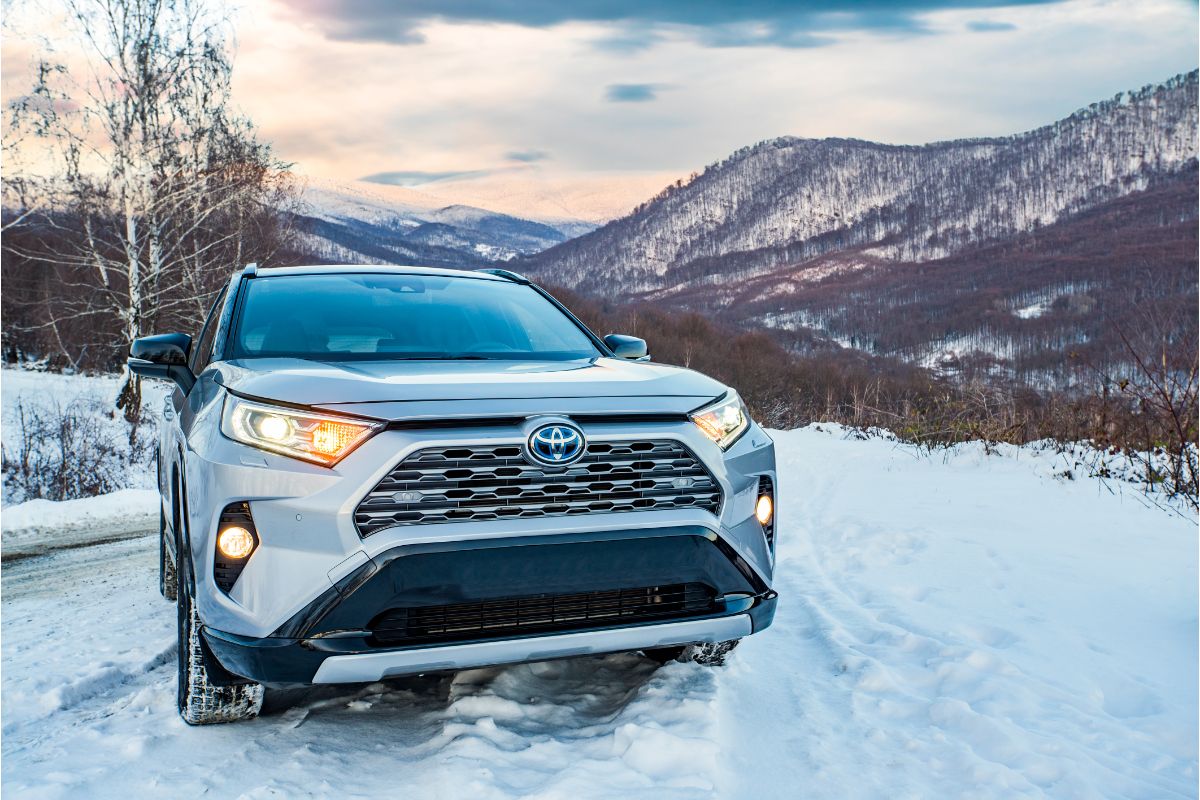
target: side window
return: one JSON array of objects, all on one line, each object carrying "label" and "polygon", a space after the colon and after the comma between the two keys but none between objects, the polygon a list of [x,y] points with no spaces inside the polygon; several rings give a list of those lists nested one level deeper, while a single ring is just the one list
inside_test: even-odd
[{"label": "side window", "polygon": [[211,356],[222,305],[227,291],[223,289],[218,295],[209,313],[198,339],[193,347],[191,368],[194,374],[199,374],[209,363]]}]

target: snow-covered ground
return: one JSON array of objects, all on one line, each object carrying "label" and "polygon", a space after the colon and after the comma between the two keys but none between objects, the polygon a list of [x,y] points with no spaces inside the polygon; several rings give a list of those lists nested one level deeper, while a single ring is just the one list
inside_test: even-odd
[{"label": "snow-covered ground", "polygon": [[[93,473],[88,477],[112,490],[154,488],[153,447],[157,434],[157,424],[170,386],[164,381],[142,381],[144,421],[139,427],[137,448],[130,448],[129,426],[115,406],[121,379],[116,375],[84,375],[5,367],[0,372],[0,432],[6,461],[20,461],[23,446],[38,451],[40,458],[33,460],[44,474],[63,461],[63,451],[75,468]],[[14,504],[28,499],[26,489],[6,473],[2,493],[4,508],[0,516],[7,548],[10,530],[59,525],[53,514],[75,514],[82,506],[54,513],[47,505],[36,511],[18,511]],[[51,476],[42,476],[42,484],[54,482]],[[90,513],[97,513],[99,506],[93,506]]]},{"label": "snow-covered ground", "polygon": [[828,426],[776,434],[780,457],[779,610],[774,627],[745,641],[725,668],[655,664],[631,654],[468,671],[364,686],[327,688],[287,697],[257,721],[231,726],[187,728],[174,711],[174,611],[157,596],[155,540],[149,536],[10,561],[3,568],[3,789],[5,797],[131,798],[149,796],[499,798],[696,798],[1196,797],[1197,791],[1197,538],[1195,521],[1149,506],[1133,488],[1055,477],[1065,465],[1049,451],[1007,448],[989,457],[977,444],[930,456],[884,439],[859,440]]}]

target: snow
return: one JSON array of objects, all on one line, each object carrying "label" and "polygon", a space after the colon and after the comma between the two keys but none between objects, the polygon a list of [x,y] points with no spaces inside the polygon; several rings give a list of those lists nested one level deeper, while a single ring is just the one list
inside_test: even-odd
[{"label": "snow", "polygon": [[[2,404],[0,432],[6,457],[14,458],[20,446],[22,437],[21,412],[29,417],[40,413],[52,419],[63,413],[72,413],[95,423],[98,435],[104,437],[114,452],[97,463],[96,468],[105,472],[113,488],[149,489],[155,486],[152,446],[157,436],[156,424],[171,386],[163,381],[142,381],[144,421],[139,430],[139,440],[146,445],[135,456],[128,445],[129,427],[114,406],[121,380],[118,375],[95,375],[56,373],[32,368],[4,368],[0,371],[0,393]],[[27,499],[6,474],[3,494],[5,530],[9,527],[10,504]],[[62,456],[59,442],[44,439],[36,444],[43,450]],[[28,517],[20,517],[22,528],[35,527]],[[72,441],[72,445],[78,446],[86,442]]]},{"label": "snow", "polygon": [[234,726],[187,728],[174,711],[174,610],[156,595],[156,542],[149,536],[9,562],[3,569],[3,790],[7,797],[127,798],[163,794],[247,798],[312,796],[446,798],[592,798],[1195,797],[1197,793],[1197,542],[1195,518],[1154,507],[1127,484],[1061,477],[1071,462],[1050,448],[967,445],[931,454],[883,437],[863,438],[833,425],[775,433],[780,465],[779,612],[773,627],[746,640],[723,669],[673,663],[663,668],[631,653],[294,692],[258,720]]},{"label": "snow", "polygon": [[157,525],[159,510],[157,489],[125,489],[99,496],[62,501],[36,499],[4,508],[0,516],[1,535],[0,552],[5,560],[42,554],[58,548],[80,546],[144,533]]},{"label": "snow", "polygon": [[1014,315],[1021,319],[1033,319],[1041,317],[1051,309],[1051,301],[1040,301],[1014,310]]},{"label": "snow", "polygon": [[439,180],[414,187],[310,177],[305,178],[305,198],[317,215],[334,221],[349,218],[384,224],[400,223],[406,218],[454,222],[436,215],[446,207],[467,206],[474,213],[496,213],[547,224],[571,236],[578,236],[608,221],[628,214],[638,205],[649,200],[682,176],[665,172],[616,172],[556,171],[533,167],[517,167],[495,173]]}]

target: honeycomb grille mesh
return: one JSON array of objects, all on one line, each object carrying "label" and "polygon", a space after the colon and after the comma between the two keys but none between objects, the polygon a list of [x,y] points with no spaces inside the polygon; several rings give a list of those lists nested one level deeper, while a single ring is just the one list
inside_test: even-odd
[{"label": "honeycomb grille mesh", "polygon": [[355,511],[355,524],[363,537],[392,526],[459,521],[475,521],[692,507],[718,513],[721,499],[719,486],[709,471],[685,446],[670,439],[621,442],[589,442],[584,456],[565,470],[542,469],[526,461],[518,445],[481,445],[428,448],[409,454],[364,498]]}]

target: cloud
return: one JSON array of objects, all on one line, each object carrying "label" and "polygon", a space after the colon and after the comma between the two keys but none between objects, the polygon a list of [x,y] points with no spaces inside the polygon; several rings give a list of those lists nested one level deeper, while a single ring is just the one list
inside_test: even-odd
[{"label": "cloud", "polygon": [[542,161],[549,158],[549,154],[541,150],[523,150],[519,151],[508,151],[504,156],[506,160],[524,163],[532,163]]},{"label": "cloud", "polygon": [[649,83],[637,83],[633,84],[612,84],[607,86],[605,96],[609,102],[649,102],[657,99],[657,93],[663,89],[668,88],[666,85]]},{"label": "cloud", "polygon": [[431,172],[427,171],[393,171],[381,172],[364,176],[358,179],[365,182],[402,186],[414,186],[459,178],[476,177],[490,174],[493,170],[464,170],[460,171]]},{"label": "cloud", "polygon": [[[712,28],[704,31],[700,41],[705,45],[711,47],[748,47],[771,46],[790,48],[805,48],[822,47],[836,43],[836,37],[826,34],[816,34],[801,30],[787,28],[746,25],[732,25]],[[925,32],[914,25],[908,27],[908,33]]]},{"label": "cloud", "polygon": [[651,30],[643,28],[644,29],[622,29],[608,35],[603,36],[593,40],[592,45],[598,50],[622,54],[631,54],[646,50],[663,41],[665,37]]},{"label": "cloud", "polygon": [[900,34],[930,33],[920,16],[946,10],[974,10],[1006,6],[1056,3],[1064,0],[739,0],[573,0],[526,0],[500,3],[489,0],[290,0],[288,6],[332,39],[379,42],[403,45],[425,42],[421,29],[433,22],[519,25],[530,28],[545,28],[572,22],[598,23],[614,27],[614,33],[594,40],[598,48],[630,53],[646,49],[660,41],[659,30],[669,28],[683,33],[703,45],[717,47],[769,46],[787,48],[807,48],[828,45],[837,39],[832,34],[864,30]]},{"label": "cloud", "polygon": [[982,20],[977,21],[970,21],[965,26],[970,30],[976,32],[999,32],[1016,30],[1017,26],[1011,23],[1005,22]]},{"label": "cloud", "polygon": [[[1011,133],[1049,123],[1091,102],[1196,66],[1196,5],[1178,0],[1147,0],[1137,13],[1107,0],[1075,0],[1068,4],[1009,9],[982,5],[908,17],[909,32],[847,35],[825,30],[836,21],[826,16],[821,30],[751,21],[702,27],[668,23],[571,23],[551,29],[505,24],[453,24],[435,16],[415,29],[429,35],[424,45],[357,44],[330,40],[323,23],[294,15],[292,4],[315,4],[318,0],[271,0],[246,5],[239,22],[236,98],[283,159],[310,176],[343,180],[365,175],[376,181],[427,185],[428,192],[457,182],[450,173],[469,172],[462,182],[490,182],[511,170],[513,181],[569,174],[653,172],[683,175],[753,142],[781,135],[849,137],[902,144]],[[595,44],[605,37],[634,35],[649,30],[657,43],[627,55]],[[637,102],[605,100],[608,84],[649,84],[656,98]],[[30,81],[2,70],[7,98],[27,92]],[[1015,22],[1017,30],[979,34],[968,22]],[[834,46],[800,47],[799,33],[837,38]],[[781,34],[793,36],[789,47],[760,44]],[[534,163],[510,156],[544,151],[550,157]],[[695,0],[706,24],[717,12]],[[5,69],[13,58],[8,45],[0,51]],[[344,0],[326,0],[329,9],[345,8]],[[363,5],[367,23],[379,11]],[[583,0],[560,5],[573,12]],[[899,20],[882,20],[895,31]]]}]

